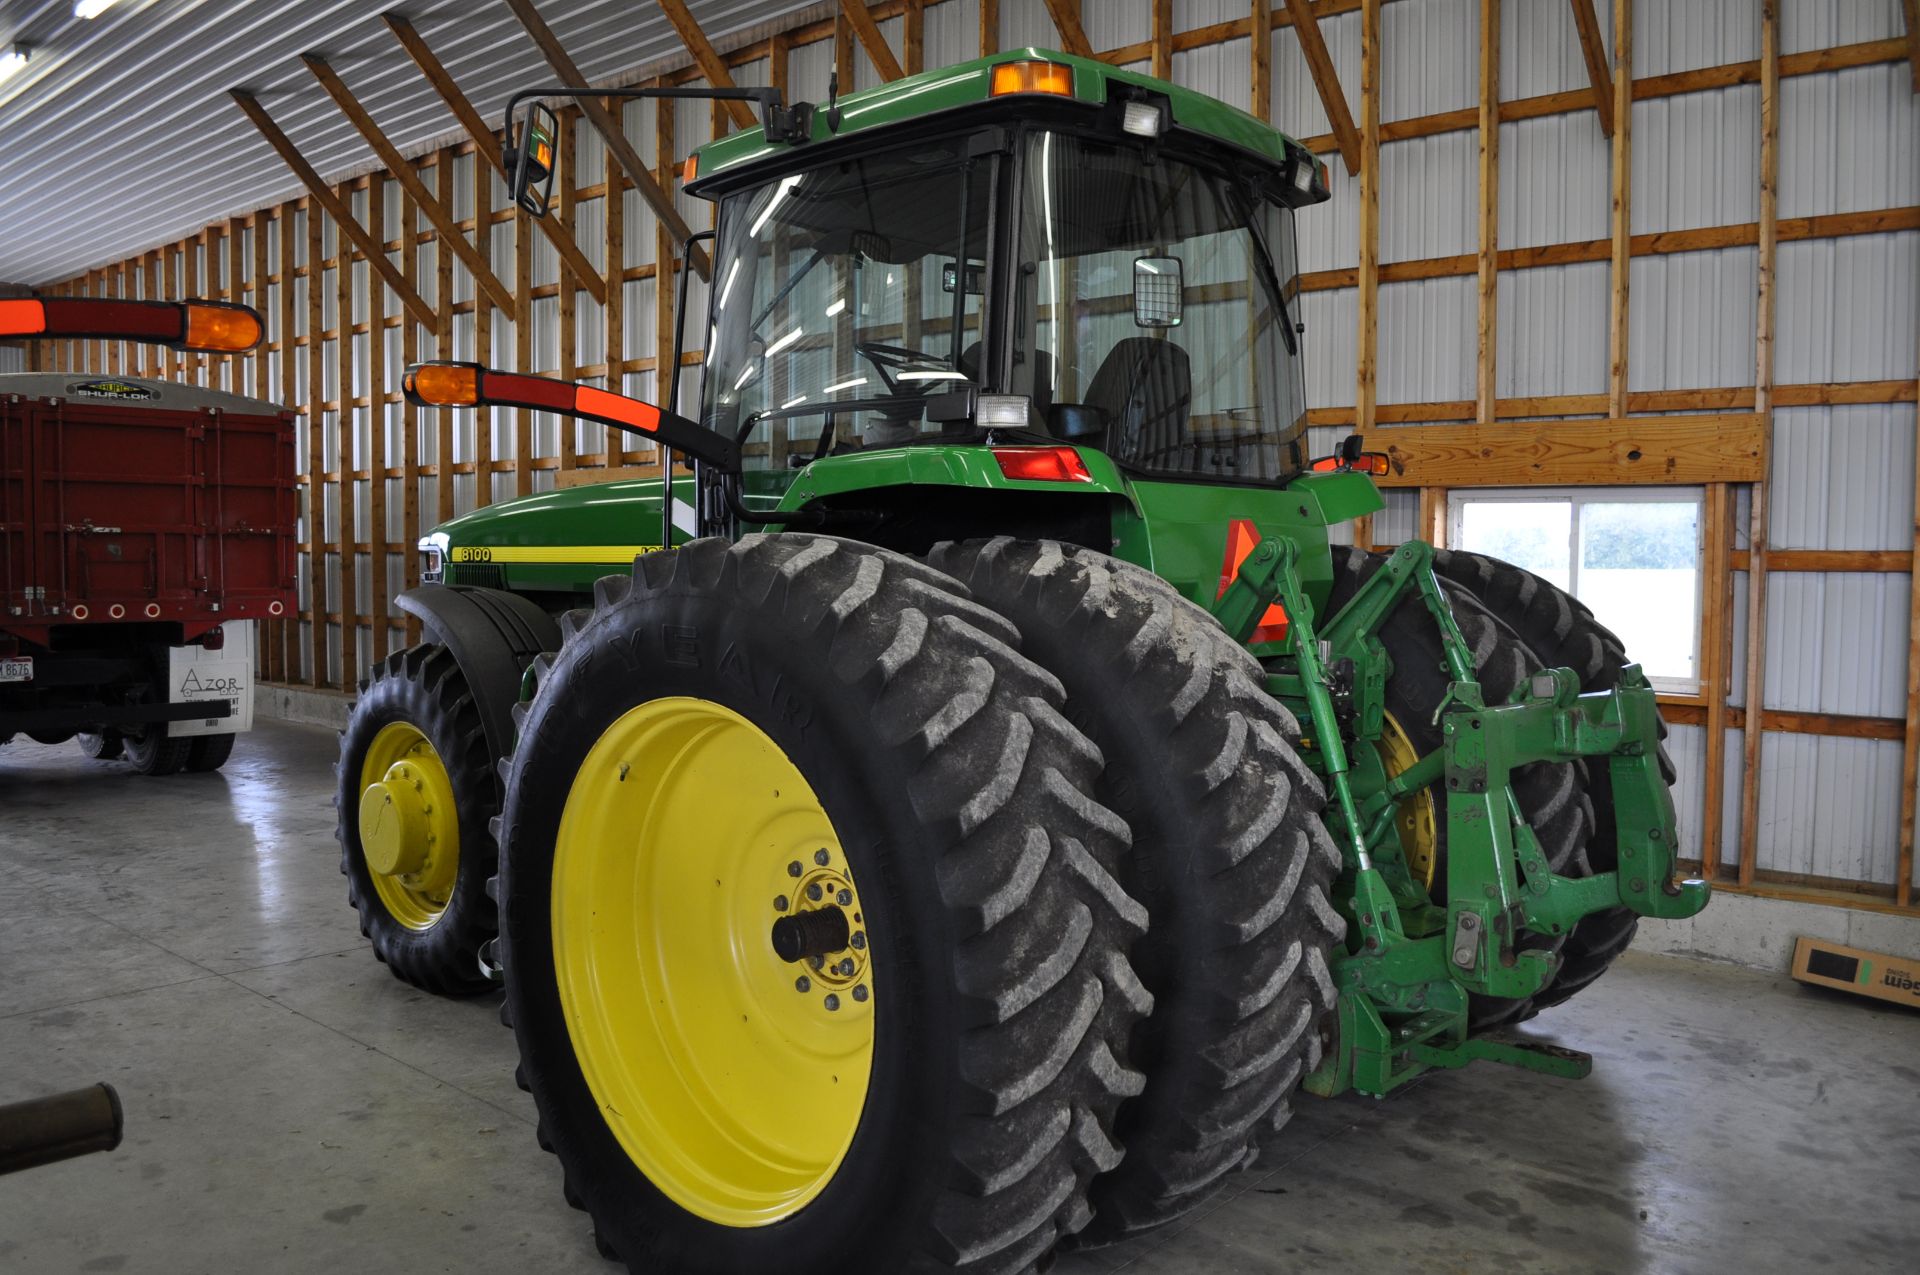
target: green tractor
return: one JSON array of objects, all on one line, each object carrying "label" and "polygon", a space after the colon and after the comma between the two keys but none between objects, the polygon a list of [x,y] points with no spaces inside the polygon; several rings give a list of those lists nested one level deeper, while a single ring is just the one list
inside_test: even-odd
[{"label": "green tractor", "polygon": [[[1611,635],[1556,588],[1507,564],[1410,542],[1382,555],[1330,544],[1329,528],[1384,507],[1357,437],[1322,459],[1307,455],[1294,211],[1328,199],[1325,170],[1299,143],[1204,95],[1100,63],[1030,48],[910,78],[813,108],[758,91],[766,124],[701,148],[688,190],[717,202],[697,417],[681,416],[677,372],[664,404],[464,363],[410,368],[411,400],[440,407],[515,405],[600,422],[659,443],[674,475],[536,494],[455,518],[423,541],[433,582],[401,598],[429,638],[374,670],[342,739],[339,837],[352,896],[379,957],[417,986],[457,994],[504,982],[504,1004],[548,1147],[606,1254],[642,1270],[1032,1271],[1060,1245],[1109,1243],[1184,1214],[1287,1122],[1297,1093],[1384,1095],[1424,1072],[1487,1058],[1565,1077],[1585,1074],[1586,1056],[1497,1031],[1584,987],[1629,943],[1638,918],[1693,915],[1708,887],[1674,880],[1675,823],[1654,692]],[[551,173],[551,116],[508,108],[516,204],[542,215]]]}]

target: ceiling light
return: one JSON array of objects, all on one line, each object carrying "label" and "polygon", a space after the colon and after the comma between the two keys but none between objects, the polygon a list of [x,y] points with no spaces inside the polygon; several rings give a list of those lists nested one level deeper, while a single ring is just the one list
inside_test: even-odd
[{"label": "ceiling light", "polygon": [[17,43],[0,54],[0,81],[6,80],[26,66],[31,52],[26,44]]},{"label": "ceiling light", "polygon": [[74,16],[81,19],[92,19],[104,12],[114,4],[117,0],[77,0],[74,9]]}]

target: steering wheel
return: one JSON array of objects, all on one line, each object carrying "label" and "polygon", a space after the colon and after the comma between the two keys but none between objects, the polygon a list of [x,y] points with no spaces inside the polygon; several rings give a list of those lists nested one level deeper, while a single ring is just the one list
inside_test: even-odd
[{"label": "steering wheel", "polygon": [[948,363],[945,358],[922,351],[870,341],[861,341],[855,343],[854,350],[874,365],[891,396],[900,393],[893,371],[931,364],[944,366]]}]

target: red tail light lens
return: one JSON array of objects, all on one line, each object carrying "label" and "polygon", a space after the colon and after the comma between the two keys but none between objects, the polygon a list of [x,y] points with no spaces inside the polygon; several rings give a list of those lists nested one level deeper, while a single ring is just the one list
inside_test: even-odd
[{"label": "red tail light lens", "polygon": [[993,454],[1004,476],[1015,481],[1092,482],[1092,475],[1076,449],[1064,446],[993,448]]}]

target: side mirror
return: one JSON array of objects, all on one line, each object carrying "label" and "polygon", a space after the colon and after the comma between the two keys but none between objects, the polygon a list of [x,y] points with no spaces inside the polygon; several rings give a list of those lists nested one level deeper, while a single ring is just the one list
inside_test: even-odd
[{"label": "side mirror", "polygon": [[1182,322],[1184,289],[1183,266],[1181,259],[1173,256],[1144,256],[1134,259],[1133,306],[1136,326],[1144,328],[1172,328]]},{"label": "side mirror", "polygon": [[556,169],[555,140],[558,135],[558,120],[552,109],[539,102],[531,102],[522,123],[519,138],[503,148],[502,159],[509,175],[510,196],[515,206],[536,218],[545,217],[551,202],[552,184]]}]

